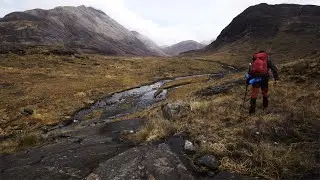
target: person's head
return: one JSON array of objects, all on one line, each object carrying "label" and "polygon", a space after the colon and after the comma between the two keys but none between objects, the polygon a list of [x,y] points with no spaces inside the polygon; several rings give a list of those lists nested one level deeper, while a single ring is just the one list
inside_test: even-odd
[{"label": "person's head", "polygon": [[259,53],[265,53],[265,51],[264,50],[260,50]]}]

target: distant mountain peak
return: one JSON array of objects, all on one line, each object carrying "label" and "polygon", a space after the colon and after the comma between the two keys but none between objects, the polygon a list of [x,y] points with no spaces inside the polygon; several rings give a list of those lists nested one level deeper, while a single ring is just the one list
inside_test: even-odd
[{"label": "distant mountain peak", "polygon": [[188,51],[201,49],[205,47],[205,45],[201,44],[196,41],[192,40],[185,40],[171,46],[165,47],[163,49],[164,52],[169,55],[178,55],[183,52],[187,52]]}]

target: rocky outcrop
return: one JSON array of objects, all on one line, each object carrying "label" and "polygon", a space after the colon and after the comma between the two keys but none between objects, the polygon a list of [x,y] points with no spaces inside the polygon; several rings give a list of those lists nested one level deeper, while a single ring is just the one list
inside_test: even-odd
[{"label": "rocky outcrop", "polygon": [[188,172],[186,168],[175,154],[171,152],[170,147],[165,144],[161,144],[157,146],[153,145],[149,146],[144,146],[131,149],[103,163],[86,178],[87,180],[106,179],[156,179],[162,180],[173,179],[190,180],[194,177]]},{"label": "rocky outcrop", "polygon": [[193,50],[196,50],[201,49],[205,47],[205,45],[204,45],[192,40],[187,40],[189,41],[183,41],[179,43],[175,44],[171,46],[165,47],[163,48],[163,52],[167,53],[166,54],[174,56],[175,55],[179,55],[181,53]]},{"label": "rocky outcrop", "polygon": [[33,45],[48,45],[61,46],[78,49],[84,52],[90,52],[101,53],[109,55],[157,55],[157,53],[151,50],[130,31],[118,23],[103,12],[90,7],[81,6],[77,7],[67,6],[69,7],[59,7],[49,10],[35,9],[22,12],[14,12],[7,15],[0,19],[0,43],[9,43]]}]

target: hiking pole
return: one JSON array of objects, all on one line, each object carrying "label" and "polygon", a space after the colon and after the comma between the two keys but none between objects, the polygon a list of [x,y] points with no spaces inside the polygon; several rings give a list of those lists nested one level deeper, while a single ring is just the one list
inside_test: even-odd
[{"label": "hiking pole", "polygon": [[[249,83],[246,82],[246,85],[245,96],[244,96],[242,105],[240,105],[240,110],[242,106],[243,107],[244,107],[247,97]],[[249,73],[251,69],[251,65],[253,64],[249,63],[249,68],[248,73]],[[246,80],[248,78],[250,78],[246,76]]]},{"label": "hiking pole", "polygon": [[246,100],[247,96],[248,88],[249,85],[247,84],[246,86],[245,95],[243,100],[242,107],[244,107]]}]

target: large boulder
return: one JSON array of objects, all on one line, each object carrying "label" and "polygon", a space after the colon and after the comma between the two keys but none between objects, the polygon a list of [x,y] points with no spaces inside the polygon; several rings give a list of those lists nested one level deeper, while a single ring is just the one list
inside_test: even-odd
[{"label": "large boulder", "polygon": [[191,109],[190,105],[182,101],[178,101],[173,103],[168,103],[163,106],[162,105],[162,109],[163,117],[168,120],[174,120],[172,121],[178,120],[187,114],[187,112],[191,110]]},{"label": "large boulder", "polygon": [[163,143],[164,144],[156,145],[144,146],[133,148],[119,155],[114,157],[99,165],[99,167],[92,172],[86,179],[89,180],[98,180],[107,179],[111,180],[116,179],[148,179],[165,180],[170,179],[174,180],[178,179],[185,180],[193,179],[193,176],[188,172],[186,168],[181,162],[177,156],[171,151],[169,146]]}]

